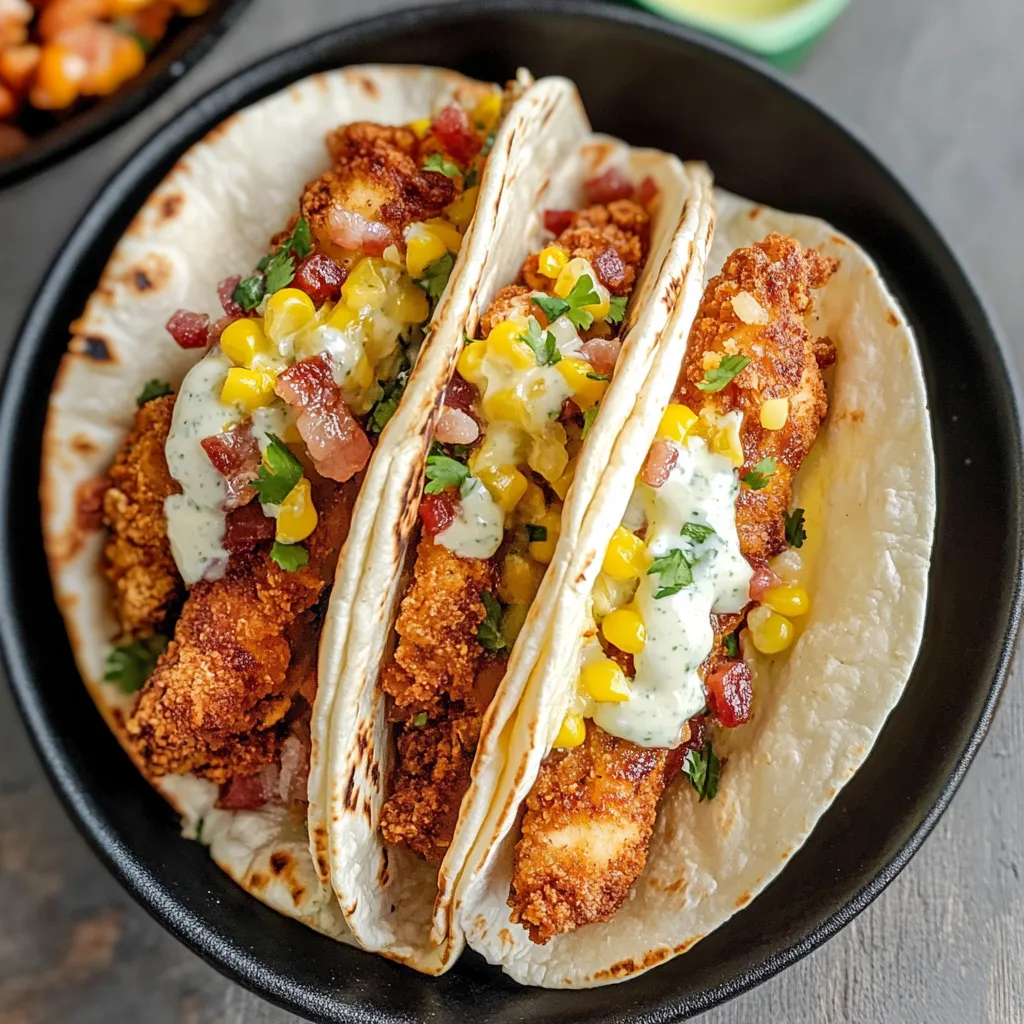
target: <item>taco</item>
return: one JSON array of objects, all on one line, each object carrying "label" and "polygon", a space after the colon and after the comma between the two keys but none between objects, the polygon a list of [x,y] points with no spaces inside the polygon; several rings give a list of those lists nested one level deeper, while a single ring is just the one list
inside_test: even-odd
[{"label": "taco", "polygon": [[557,590],[594,489],[651,364],[677,298],[690,278],[701,280],[710,226],[697,215],[709,202],[710,178],[703,166],[686,167],[674,157],[591,134],[574,89],[566,82],[559,102],[535,122],[535,144],[549,147],[507,175],[509,217],[501,223],[480,275],[478,293],[465,322],[466,338],[431,434],[409,450],[417,469],[417,489],[384,501],[373,527],[373,551],[388,547],[405,572],[385,575],[392,559],[380,558],[346,592],[376,597],[354,601],[348,625],[339,614],[325,635],[320,679],[337,687],[333,702],[316,708],[330,742],[321,822],[310,816],[313,846],[359,944],[431,973],[447,969],[464,942],[449,907],[461,864],[490,805],[503,762],[484,730],[512,715],[531,666],[541,657],[546,631],[544,610],[533,600],[544,578]]},{"label": "taco", "polygon": [[505,754],[505,768],[458,883],[454,910],[471,946],[523,984],[586,988],[626,979],[687,950],[750,901],[778,874],[870,750],[910,675],[922,636],[935,510],[935,478],[924,380],[910,327],[867,254],[824,222],[768,209],[722,193],[709,281],[696,314],[679,306],[590,504],[565,574],[582,582],[582,595],[563,586],[551,607],[546,644],[515,714],[496,741]]},{"label": "taco", "polygon": [[[45,543],[56,594],[83,678],[98,706],[137,766],[183,816],[186,833],[207,844],[215,861],[254,896],[330,935],[348,937],[344,919],[311,863],[305,820],[319,636],[331,613],[330,590],[361,485],[379,463],[389,475],[406,436],[424,433],[461,343],[461,330],[497,215],[507,170],[526,140],[515,97],[530,94],[528,78],[506,90],[439,69],[366,66],[312,77],[238,114],[191,149],[152,195],[117,247],[73,334],[53,388],[45,434],[41,492]],[[370,557],[363,545],[349,542],[349,559]],[[382,495],[371,490],[359,507],[370,508]]]}]

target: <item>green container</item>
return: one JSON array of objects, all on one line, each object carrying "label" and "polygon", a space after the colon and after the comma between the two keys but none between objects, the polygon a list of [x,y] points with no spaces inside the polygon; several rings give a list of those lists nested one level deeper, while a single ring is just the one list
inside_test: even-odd
[{"label": "green container", "polygon": [[836,19],[850,0],[807,0],[779,13],[757,16],[737,16],[721,15],[705,10],[694,10],[686,0],[638,0],[643,5],[665,16],[719,36],[785,67],[796,65],[826,28]]}]

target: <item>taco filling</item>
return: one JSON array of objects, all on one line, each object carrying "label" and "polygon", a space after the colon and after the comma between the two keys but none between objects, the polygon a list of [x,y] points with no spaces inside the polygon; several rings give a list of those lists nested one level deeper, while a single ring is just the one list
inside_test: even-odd
[{"label": "taco filling", "polygon": [[397,647],[380,675],[396,731],[396,753],[380,820],[384,841],[404,845],[426,860],[439,861],[450,845],[480,734],[483,715],[504,673],[506,661],[557,545],[562,511],[582,445],[617,364],[626,305],[647,259],[651,214],[658,192],[649,178],[636,185],[614,168],[586,182],[587,207],[576,210],[547,210],[543,222],[554,239],[526,258],[516,282],[500,291],[479,322],[483,340],[467,340],[444,398],[419,511],[422,528],[409,583],[396,621]]},{"label": "taco filling", "polygon": [[296,215],[252,273],[226,280],[218,288],[225,316],[212,323],[207,315],[178,310],[166,325],[179,346],[208,350],[186,375],[176,395],[165,382],[152,381],[141,394],[133,431],[113,463],[102,515],[111,534],[104,554],[123,640],[109,658],[107,679],[138,695],[124,723],[130,744],[151,775],[192,773],[221,785],[219,807],[251,810],[270,802],[303,805],[309,764],[309,715],[316,688],[316,640],[359,481],[378,436],[394,411],[454,264],[474,206],[483,165],[503,105],[500,90],[487,88],[468,111],[454,101],[432,118],[399,128],[363,122],[340,127],[326,138],[332,168],[305,187]]},{"label": "taco filling", "polygon": [[592,595],[590,628],[584,639],[575,696],[529,796],[514,856],[509,899],[512,921],[524,925],[534,943],[613,916],[625,902],[645,863],[661,794],[682,769],[702,800],[714,797],[720,770],[728,770],[713,749],[717,733],[748,722],[753,700],[750,671],[740,655],[740,637],[764,655],[777,655],[793,643],[796,619],[808,611],[810,598],[801,583],[799,549],[804,539],[802,510],[789,511],[795,475],[811,449],[828,408],[822,371],[836,359],[830,340],[811,336],[805,322],[813,307],[812,290],[825,286],[837,264],[777,233],[750,248],[738,249],[708,286],[692,329],[676,393],[661,422],[621,524],[611,539]]}]

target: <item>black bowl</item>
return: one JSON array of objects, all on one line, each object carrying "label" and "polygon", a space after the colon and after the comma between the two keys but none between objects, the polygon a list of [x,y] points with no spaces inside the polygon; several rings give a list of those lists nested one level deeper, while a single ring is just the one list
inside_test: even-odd
[{"label": "black bowl", "polygon": [[[904,866],[944,811],[989,726],[1004,680],[1020,614],[1022,453],[1016,394],[991,324],[943,240],[899,184],[850,133],[775,77],[722,47],[634,10],[568,0],[527,3],[475,3],[398,13],[330,33],[268,59],[211,92],[159,132],[108,185],[65,246],[26,319],[8,371],[0,414],[0,633],[13,685],[42,758],[79,827],[127,889],[166,927],[226,974],[288,1009],[322,1020],[625,1021],[678,1019],[750,988],[818,946],[860,912]],[[578,81],[596,127],[630,140],[709,160],[723,186],[778,206],[824,216],[862,242],[878,261],[918,333],[929,391],[938,468],[938,520],[925,639],[911,682],[868,759],[776,882],[747,908],[685,955],[620,987],[571,993],[520,988],[469,954],[444,978],[430,981],[388,961],[337,945],[262,907],[216,870],[200,845],[180,840],[175,816],[134,770],[105,728],[79,681],[43,563],[38,513],[33,506],[45,404],[70,321],[79,313],[112,247],[143,200],[189,144],[234,111],[308,73],[360,61],[437,63],[491,80],[510,76],[521,63],[538,74],[565,73]]]},{"label": "black bowl", "polygon": [[148,56],[144,71],[110,96],[94,101],[83,101],[82,106],[56,113],[28,110],[17,123],[31,138],[26,148],[10,159],[0,159],[0,187],[14,183],[60,160],[121,126],[142,109],[154,101],[209,52],[223,34],[237,19],[250,0],[214,0],[208,10],[198,17],[187,19],[175,19],[168,34]]}]

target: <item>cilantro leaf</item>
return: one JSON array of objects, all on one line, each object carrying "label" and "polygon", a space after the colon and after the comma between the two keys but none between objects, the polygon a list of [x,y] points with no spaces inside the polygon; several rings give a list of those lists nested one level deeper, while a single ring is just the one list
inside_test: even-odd
[{"label": "cilantro leaf", "polygon": [[450,178],[454,178],[461,173],[460,168],[455,164],[444,159],[443,155],[438,152],[429,154],[423,164],[423,169],[429,171],[441,173]]},{"label": "cilantro leaf", "polygon": [[271,258],[267,264],[265,274],[265,294],[271,294],[285,287],[293,280],[295,272],[295,263],[293,257],[283,249],[279,249]]},{"label": "cilantro leaf", "polygon": [[276,435],[268,433],[269,442],[264,452],[257,479],[251,483],[261,504],[281,504],[303,475],[302,465],[296,457]]},{"label": "cilantro leaf", "polygon": [[597,415],[598,409],[598,404],[596,404],[584,412],[584,422],[581,437],[585,439],[589,432]]},{"label": "cilantro leaf", "polygon": [[481,156],[484,157],[488,156],[494,144],[496,133],[496,128],[488,134],[481,152]]},{"label": "cilantro leaf", "polygon": [[157,379],[150,379],[143,387],[136,400],[139,408],[151,401],[164,396],[173,394],[173,390],[167,382]]},{"label": "cilantro leaf", "polygon": [[479,171],[474,167],[469,170],[465,176],[464,183],[464,188],[467,190],[477,185],[479,180]]},{"label": "cilantro leaf", "polygon": [[593,323],[593,314],[582,307],[598,304],[600,300],[592,279],[589,275],[583,274],[576,281],[567,297],[567,301],[569,305],[566,315],[576,328],[584,330],[589,328]]},{"label": "cilantro leaf", "polygon": [[794,548],[801,548],[807,537],[804,516],[804,509],[798,508],[784,514],[785,534],[787,543]]},{"label": "cilantro leaf", "polygon": [[449,487],[460,486],[470,477],[469,469],[463,464],[454,459],[444,455],[432,454],[426,459],[426,475],[428,482],[425,487],[425,494],[437,494]]},{"label": "cilantro leaf", "polygon": [[755,465],[753,469],[740,478],[752,490],[760,490],[767,486],[770,478],[776,470],[776,461],[772,458],[766,458]]},{"label": "cilantro leaf", "polygon": [[647,571],[647,575],[660,574],[660,588],[655,594],[655,599],[671,596],[693,583],[692,567],[694,563],[690,562],[682,550],[678,549],[673,549],[666,554],[655,559]]},{"label": "cilantro leaf", "polygon": [[569,310],[569,304],[564,300],[554,296],[542,295],[533,295],[530,300],[543,311],[549,323],[552,323]]},{"label": "cilantro leaf", "polygon": [[547,540],[548,534],[547,527],[528,523],[525,527],[528,538],[530,542],[543,542]]},{"label": "cilantro leaf", "polygon": [[378,435],[384,428],[396,411],[408,381],[410,370],[406,367],[399,371],[395,378],[384,385],[382,396],[373,405],[370,412],[367,425],[370,432]]},{"label": "cilantro leaf", "polygon": [[305,217],[300,217],[293,228],[291,233],[277,248],[277,253],[283,253],[294,252],[300,259],[309,254],[312,248],[312,241],[309,223]]},{"label": "cilantro leaf", "polygon": [[597,381],[603,381],[607,382],[611,380],[611,374],[602,374],[591,371],[586,374],[586,378]]},{"label": "cilantro leaf", "polygon": [[241,279],[232,295],[233,300],[244,310],[249,311],[257,307],[263,299],[266,293],[266,286],[262,274],[257,274]]},{"label": "cilantro leaf", "polygon": [[723,638],[723,648],[728,657],[735,658],[739,657],[740,652],[739,640],[739,628]]},{"label": "cilantro leaf", "polygon": [[697,793],[700,801],[713,799],[718,790],[721,762],[715,753],[709,739],[705,743],[702,751],[691,750],[687,753],[684,766],[692,786]]},{"label": "cilantro leaf", "polygon": [[430,298],[436,303],[440,298],[446,287],[456,259],[453,254],[449,252],[424,268],[424,277],[415,282],[425,290]]},{"label": "cilantro leaf", "polygon": [[308,563],[309,557],[307,549],[300,543],[287,544],[276,540],[269,554],[272,559],[284,572],[294,572]]},{"label": "cilantro leaf", "polygon": [[145,683],[152,673],[160,656],[167,647],[168,638],[159,634],[155,634],[147,639],[119,645],[113,648],[107,656],[104,676],[104,680],[115,684],[122,693],[129,694],[136,693]]},{"label": "cilantro leaf", "polygon": [[557,348],[556,340],[553,334],[549,331],[542,329],[537,319],[531,316],[528,321],[528,330],[519,337],[533,350],[538,366],[552,365],[560,361],[561,355]]},{"label": "cilantro leaf", "polygon": [[497,599],[487,591],[483,591],[480,596],[485,608],[486,614],[484,620],[479,624],[477,632],[477,639],[484,648],[489,651],[496,651],[506,648],[508,644],[501,630],[501,619],[502,611],[501,606]]},{"label": "cilantro leaf", "polygon": [[612,296],[610,299],[610,309],[605,321],[611,324],[616,324],[621,323],[625,316],[626,307],[628,299],[624,296]]},{"label": "cilantro leaf", "polygon": [[420,711],[414,715],[411,721],[411,726],[418,728],[422,727],[427,724],[428,719],[428,715],[426,711]]},{"label": "cilantro leaf", "polygon": [[738,355],[725,355],[717,367],[706,370],[704,379],[696,384],[697,388],[705,392],[717,392],[721,390],[741,372],[751,361],[749,357]]},{"label": "cilantro leaf", "polygon": [[703,543],[716,532],[711,526],[694,522],[688,522],[681,528],[681,535],[687,537],[696,543]]}]

